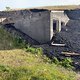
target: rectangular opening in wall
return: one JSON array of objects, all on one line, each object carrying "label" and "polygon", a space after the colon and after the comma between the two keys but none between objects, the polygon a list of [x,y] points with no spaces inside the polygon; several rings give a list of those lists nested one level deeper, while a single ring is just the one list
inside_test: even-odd
[{"label": "rectangular opening in wall", "polygon": [[58,21],[57,20],[53,20],[53,31],[56,31],[58,23]]},{"label": "rectangular opening in wall", "polygon": [[55,33],[56,32],[60,32],[61,30],[61,22],[58,20],[53,19],[53,32]]}]

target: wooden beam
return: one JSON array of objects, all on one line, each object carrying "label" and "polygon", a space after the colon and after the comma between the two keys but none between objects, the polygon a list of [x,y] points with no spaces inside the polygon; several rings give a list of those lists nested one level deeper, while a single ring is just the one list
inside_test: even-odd
[{"label": "wooden beam", "polygon": [[68,56],[80,56],[80,54],[78,53],[76,53],[72,52],[74,53],[66,52],[62,52],[61,55]]}]

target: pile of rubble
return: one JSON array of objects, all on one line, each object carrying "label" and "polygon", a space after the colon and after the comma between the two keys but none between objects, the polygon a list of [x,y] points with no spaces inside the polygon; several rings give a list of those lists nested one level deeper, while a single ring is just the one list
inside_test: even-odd
[{"label": "pile of rubble", "polygon": [[54,39],[54,43],[63,43],[67,45],[64,47],[64,51],[68,51],[73,52],[80,53],[80,20],[69,20],[69,21],[65,27],[62,27],[62,28],[61,32],[60,32],[56,34]]}]

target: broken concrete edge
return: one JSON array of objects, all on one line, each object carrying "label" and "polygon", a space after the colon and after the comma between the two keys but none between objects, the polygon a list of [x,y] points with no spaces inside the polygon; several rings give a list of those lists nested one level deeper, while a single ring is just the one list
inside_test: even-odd
[{"label": "broken concrete edge", "polygon": [[51,45],[54,46],[62,47],[66,46],[66,44],[62,44],[54,43],[52,41]]}]

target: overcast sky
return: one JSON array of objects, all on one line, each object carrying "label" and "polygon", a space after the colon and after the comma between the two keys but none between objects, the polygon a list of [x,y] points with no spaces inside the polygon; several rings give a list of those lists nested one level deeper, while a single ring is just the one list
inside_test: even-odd
[{"label": "overcast sky", "polygon": [[80,0],[0,0],[0,10],[5,10],[5,7],[9,7],[13,9],[14,8],[28,8],[33,7],[44,6],[48,6],[52,5],[50,6],[61,5],[79,5],[80,4]]}]

